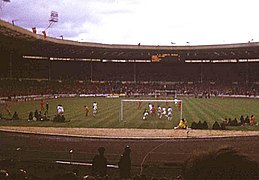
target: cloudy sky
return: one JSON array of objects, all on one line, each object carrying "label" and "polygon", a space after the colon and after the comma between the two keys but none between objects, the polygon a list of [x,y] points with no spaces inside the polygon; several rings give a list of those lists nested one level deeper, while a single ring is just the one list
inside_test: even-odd
[{"label": "cloudy sky", "polygon": [[172,45],[173,42],[177,45],[193,45],[214,44],[237,43],[242,43],[250,41],[259,41],[259,1],[257,0],[48,0],[10,0],[10,3],[6,3],[0,12],[0,18],[11,23],[13,19],[15,24],[29,30],[33,27],[37,27],[39,33],[46,28],[49,24],[50,15],[51,11],[57,11],[59,16],[57,23],[47,30],[47,35],[53,37],[59,38],[62,34],[64,39],[112,44],[137,44],[139,43],[147,45]]}]

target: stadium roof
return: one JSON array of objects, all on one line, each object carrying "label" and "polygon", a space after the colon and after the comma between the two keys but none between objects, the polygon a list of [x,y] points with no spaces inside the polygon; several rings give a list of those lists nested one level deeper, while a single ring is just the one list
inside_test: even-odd
[{"label": "stadium roof", "polygon": [[35,56],[48,57],[75,58],[97,59],[118,60],[151,60],[152,55],[163,54],[176,54],[180,56],[179,60],[216,60],[249,59],[259,59],[259,42],[254,42],[235,44],[209,45],[190,46],[192,45],[184,46],[157,46],[137,45],[107,44],[83,42],[79,42],[59,39],[48,37],[45,40],[42,35],[34,33],[6,22],[0,20],[0,48],[19,52],[23,56]]}]

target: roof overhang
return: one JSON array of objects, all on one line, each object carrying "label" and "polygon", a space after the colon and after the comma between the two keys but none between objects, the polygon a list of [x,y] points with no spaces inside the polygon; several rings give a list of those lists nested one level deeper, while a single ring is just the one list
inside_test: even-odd
[{"label": "roof overhang", "polygon": [[45,38],[41,35],[31,32],[20,27],[14,26],[11,24],[0,20],[0,48],[18,51],[22,55],[26,55],[48,57],[62,57],[77,58],[121,60],[140,60],[151,59],[153,55],[164,54],[176,54],[179,56],[179,60],[215,60],[238,59],[259,59],[259,43],[255,42],[234,44],[206,45],[201,45],[193,46],[189,45],[185,46],[175,46],[177,45],[168,46],[135,45],[113,44],[107,44],[84,42],[80,42],[47,37]]}]

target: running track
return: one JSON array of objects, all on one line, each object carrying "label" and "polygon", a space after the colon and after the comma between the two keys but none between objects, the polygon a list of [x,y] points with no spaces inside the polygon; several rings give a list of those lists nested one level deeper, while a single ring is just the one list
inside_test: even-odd
[{"label": "running track", "polygon": [[[108,160],[112,164],[116,164],[126,145],[130,146],[132,150],[131,156],[133,165],[139,166],[143,160],[144,157],[148,154],[144,164],[167,163],[180,163],[184,161],[195,151],[200,151],[218,148],[224,146],[230,146],[247,155],[258,162],[259,162],[259,136],[232,137],[206,138],[161,138],[157,139],[125,138],[114,138],[104,137],[100,138],[96,137],[76,137],[53,135],[32,134],[12,132],[0,131],[0,154],[3,158],[9,156],[23,158],[48,158],[57,160],[64,159],[68,159],[72,157],[74,161],[85,162],[89,162],[97,151],[98,147],[103,146],[106,148],[105,154]],[[69,152],[72,148],[73,152],[73,157]]]}]

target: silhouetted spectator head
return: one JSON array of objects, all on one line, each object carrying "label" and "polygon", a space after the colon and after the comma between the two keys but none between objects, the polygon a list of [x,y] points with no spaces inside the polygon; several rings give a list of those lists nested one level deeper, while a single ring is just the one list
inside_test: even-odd
[{"label": "silhouetted spectator head", "polygon": [[123,156],[122,154],[118,164],[119,165],[120,175],[120,179],[129,179],[131,176],[131,161],[130,154],[131,150],[129,146],[126,146],[124,149]]},{"label": "silhouetted spectator head", "polygon": [[238,179],[247,179],[252,180],[259,179],[258,172],[258,166],[256,162],[249,159],[245,156],[236,151],[231,148],[227,147],[228,148],[223,148],[216,150],[208,152],[199,153],[194,155],[186,161],[183,171],[183,179],[188,180],[201,180],[205,179],[208,180],[221,179],[228,180],[233,179],[231,180]]},{"label": "silhouetted spectator head", "polygon": [[103,147],[99,147],[98,149],[99,155],[95,155],[93,159],[92,166],[92,174],[96,177],[102,177],[102,178],[106,176],[107,174],[107,160],[104,156],[105,148]]},{"label": "silhouetted spectator head", "polygon": [[221,128],[218,122],[216,121],[215,121],[212,127],[213,130],[220,130]]},{"label": "silhouetted spectator head", "polygon": [[232,126],[238,126],[238,122],[236,118],[234,118],[234,120],[232,122]]},{"label": "silhouetted spectator head", "polygon": [[131,152],[131,150],[129,146],[127,145],[124,150],[126,152],[124,153],[130,154]]},{"label": "silhouetted spectator head", "polygon": [[197,129],[197,123],[196,122],[192,122],[191,127],[191,129]]},{"label": "silhouetted spectator head", "polygon": [[232,121],[230,117],[228,120],[228,125],[231,126],[232,126]]},{"label": "silhouetted spectator head", "polygon": [[208,129],[208,125],[206,121],[205,120],[202,124],[203,129]]},{"label": "silhouetted spectator head", "polygon": [[202,124],[200,120],[197,124],[197,129],[202,129],[203,125],[202,127]]},{"label": "silhouetted spectator head", "polygon": [[105,150],[105,148],[103,147],[99,147],[98,150],[99,154],[104,154]]},{"label": "silhouetted spectator head", "polygon": [[242,126],[245,122],[243,121],[245,121],[243,115],[240,116],[240,122]]},{"label": "silhouetted spectator head", "polygon": [[226,130],[226,125],[223,121],[221,124],[220,122],[220,129],[222,130]]}]

